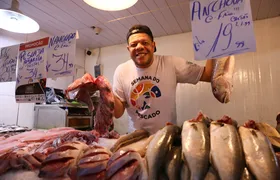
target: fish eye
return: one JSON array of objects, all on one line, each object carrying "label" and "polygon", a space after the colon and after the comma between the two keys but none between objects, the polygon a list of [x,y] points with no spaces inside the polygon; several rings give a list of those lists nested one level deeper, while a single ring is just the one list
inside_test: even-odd
[{"label": "fish eye", "polygon": [[214,93],[217,92],[217,88],[213,88],[213,91]]}]

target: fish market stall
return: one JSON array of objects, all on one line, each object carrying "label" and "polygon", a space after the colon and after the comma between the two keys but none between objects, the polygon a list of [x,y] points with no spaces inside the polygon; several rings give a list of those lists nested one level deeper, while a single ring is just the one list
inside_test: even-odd
[{"label": "fish market stall", "polygon": [[240,125],[230,117],[225,116],[218,120],[213,120],[200,112],[196,118],[185,121],[182,127],[168,124],[153,135],[144,130],[137,130],[131,133],[115,138],[108,135],[102,137],[96,130],[88,131],[81,131],[69,127],[48,129],[44,131],[34,130],[8,137],[0,141],[0,174],[1,179],[38,179],[60,178],[65,179],[82,179],[86,178],[93,179],[164,179],[227,179],[231,177],[235,179],[264,179],[275,180],[279,179],[280,134],[270,125],[249,120],[245,124]]},{"label": "fish market stall", "polygon": [[[114,103],[112,89],[105,77],[101,76],[95,79],[90,74],[86,74],[81,78],[69,85],[66,91],[68,96],[73,95],[77,99],[86,103],[91,111],[96,110],[93,130],[82,131],[71,127],[61,127],[44,130],[31,130],[10,136],[4,136],[0,141],[0,179],[47,179],[57,178],[64,179],[136,179],[140,180],[169,179],[227,179],[231,177],[235,179],[264,179],[275,180],[279,179],[280,135],[276,129],[265,123],[258,123],[250,119],[244,124],[239,124],[233,119],[226,115],[215,121],[201,112],[195,117],[184,122],[182,127],[168,123],[154,134],[142,129],[120,136],[116,131],[112,130]],[[100,97],[98,105],[94,106],[90,97],[99,89]],[[222,100],[229,101],[226,95]],[[18,126],[11,129],[20,129]]]}]

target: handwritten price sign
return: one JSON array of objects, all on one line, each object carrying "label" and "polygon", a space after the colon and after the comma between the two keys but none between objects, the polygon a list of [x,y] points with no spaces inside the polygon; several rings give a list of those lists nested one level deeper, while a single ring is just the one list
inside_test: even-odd
[{"label": "handwritten price sign", "polygon": [[250,1],[248,0],[191,0],[190,3],[191,21],[192,25],[193,43],[194,51],[196,60],[204,60],[206,59],[222,57],[230,55],[256,51],[256,45],[253,27],[253,24],[251,12]]},{"label": "handwritten price sign", "polygon": [[17,84],[21,85],[22,84],[27,84],[36,80],[44,78],[46,78],[46,73],[45,69],[46,65],[46,54],[47,56],[46,50],[46,46],[47,48],[49,37],[20,45],[19,55],[18,58],[19,60],[18,69]]},{"label": "handwritten price sign", "polygon": [[74,67],[75,54],[76,46],[76,33],[68,33],[70,34],[66,34],[58,36],[54,36],[50,38],[48,48],[48,58],[46,67],[47,73],[47,77],[54,78],[64,76],[71,76],[75,74]]},{"label": "handwritten price sign", "polygon": [[16,76],[17,58],[19,49],[19,45],[12,45],[14,46],[5,47],[0,50],[0,82],[5,82],[14,81],[16,80]]},{"label": "handwritten price sign", "polygon": [[16,102],[20,103],[27,102],[45,102],[45,95],[43,90],[43,86],[40,83],[42,79],[46,78],[46,59],[47,53],[46,51],[49,40],[49,37],[26,43],[20,45],[18,59],[18,67],[16,83]]}]

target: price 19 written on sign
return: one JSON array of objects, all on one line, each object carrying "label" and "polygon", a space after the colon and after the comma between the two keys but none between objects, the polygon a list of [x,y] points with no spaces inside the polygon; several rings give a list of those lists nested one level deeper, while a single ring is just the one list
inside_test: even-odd
[{"label": "price 19 written on sign", "polygon": [[195,56],[195,60],[203,60],[207,59],[220,57],[252,51],[256,51],[256,46],[253,28],[253,24],[251,12],[250,1],[242,0],[191,0],[190,5],[193,40],[193,44]]}]

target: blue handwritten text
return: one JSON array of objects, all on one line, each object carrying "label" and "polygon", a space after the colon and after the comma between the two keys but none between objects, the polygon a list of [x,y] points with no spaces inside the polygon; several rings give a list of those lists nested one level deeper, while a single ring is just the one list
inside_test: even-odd
[{"label": "blue handwritten text", "polygon": [[22,51],[19,55],[19,59],[21,63],[23,60],[23,64],[27,64],[26,65],[36,62],[41,62],[43,59],[42,55],[44,52],[44,48],[39,48],[41,49],[37,49],[33,51]]},{"label": "blue handwritten text", "polygon": [[225,8],[243,3],[244,0],[214,0],[211,2],[206,6],[202,6],[200,2],[200,1],[197,0],[192,3],[192,8],[191,17],[192,21],[196,18],[199,20],[201,20],[201,18],[209,16],[212,13],[219,11],[224,8]]},{"label": "blue handwritten text", "polygon": [[76,37],[76,33],[70,33],[70,34],[59,36],[55,36],[50,39],[49,44],[49,48],[55,46],[54,50],[55,48],[55,50],[60,47],[60,48],[67,47],[68,47],[67,43],[68,45],[71,41],[73,39]]}]

